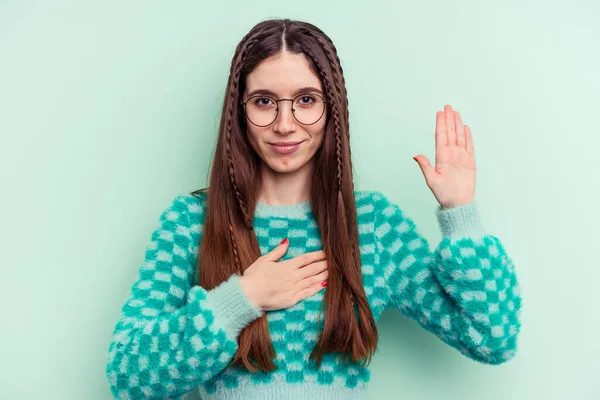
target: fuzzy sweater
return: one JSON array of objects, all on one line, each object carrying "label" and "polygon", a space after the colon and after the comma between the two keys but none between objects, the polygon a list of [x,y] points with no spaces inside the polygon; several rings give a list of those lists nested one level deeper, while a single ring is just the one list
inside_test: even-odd
[{"label": "fuzzy sweater", "polygon": [[[240,330],[265,312],[252,305],[241,289],[238,275],[234,275],[211,291],[197,285],[197,260],[206,206],[206,194],[177,196],[161,216],[145,253],[145,257],[123,306],[108,348],[106,374],[112,394],[118,399],[163,398],[180,398],[191,391],[199,390],[201,397],[208,400],[263,399],[361,399],[370,379],[369,368],[357,363],[343,364],[339,353],[327,353],[320,367],[308,358],[317,340],[324,318],[317,318],[325,289],[287,309],[267,312],[270,333],[276,353],[277,371],[254,373],[229,365],[237,349]],[[520,324],[521,296],[514,266],[500,240],[483,229],[476,202],[444,210],[438,206],[435,212],[443,238],[433,252],[410,218],[383,194],[375,191],[355,191],[363,285],[374,317],[377,321],[386,308],[395,308],[469,358],[490,365],[502,364],[515,355]],[[269,252],[287,237],[291,243],[283,260],[323,248],[317,224],[309,201],[284,207],[257,204],[253,221],[262,254]]]}]

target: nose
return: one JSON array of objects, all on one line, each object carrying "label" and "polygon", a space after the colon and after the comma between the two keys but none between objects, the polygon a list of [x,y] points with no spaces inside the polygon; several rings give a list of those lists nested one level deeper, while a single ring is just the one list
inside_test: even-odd
[{"label": "nose", "polygon": [[288,134],[294,132],[296,128],[296,121],[294,116],[292,112],[292,108],[291,103],[287,103],[287,100],[281,101],[278,105],[278,114],[273,126],[274,131],[283,134]]}]

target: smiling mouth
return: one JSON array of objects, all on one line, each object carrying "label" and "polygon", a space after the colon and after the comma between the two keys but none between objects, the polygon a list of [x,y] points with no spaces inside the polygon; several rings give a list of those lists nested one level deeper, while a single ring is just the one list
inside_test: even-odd
[{"label": "smiling mouth", "polygon": [[282,142],[270,143],[271,145],[278,146],[291,146],[302,143],[304,141],[290,141],[286,142]]},{"label": "smiling mouth", "polygon": [[270,144],[275,152],[282,154],[288,154],[293,152],[297,150],[303,142],[303,141],[299,142],[288,142],[270,143]]}]

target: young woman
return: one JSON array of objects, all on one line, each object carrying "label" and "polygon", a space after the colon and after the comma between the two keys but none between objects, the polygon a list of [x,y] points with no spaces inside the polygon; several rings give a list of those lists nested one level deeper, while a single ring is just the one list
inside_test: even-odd
[{"label": "young woman", "polygon": [[233,57],[208,188],[177,197],[162,214],[109,345],[106,373],[113,395],[118,398],[177,398],[197,388],[205,399],[360,399],[370,378],[368,366],[378,342],[376,322],[387,307],[396,308],[466,356],[486,364],[501,364],[515,356],[521,299],[514,267],[500,240],[483,229],[474,201],[476,167],[471,132],[450,105],[437,113],[435,169],[423,155],[415,157],[439,205],[436,212],[443,239],[433,253],[408,216],[381,192],[355,190],[353,183],[346,86],[335,47],[327,35],[312,24],[285,19],[260,22],[241,40]]}]

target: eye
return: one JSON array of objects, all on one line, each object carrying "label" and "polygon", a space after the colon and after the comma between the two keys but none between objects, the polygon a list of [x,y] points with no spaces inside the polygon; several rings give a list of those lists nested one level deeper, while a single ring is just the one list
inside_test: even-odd
[{"label": "eye", "polygon": [[312,105],[316,101],[314,97],[309,95],[303,95],[299,97],[297,101],[300,105],[307,106]]},{"label": "eye", "polygon": [[257,97],[253,99],[253,104],[259,107],[264,107],[268,106],[274,102],[271,98],[267,97]]}]

